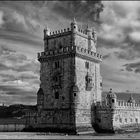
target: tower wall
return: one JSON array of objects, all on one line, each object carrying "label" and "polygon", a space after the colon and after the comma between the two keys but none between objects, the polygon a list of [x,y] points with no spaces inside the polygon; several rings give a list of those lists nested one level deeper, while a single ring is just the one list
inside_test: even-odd
[{"label": "tower wall", "polygon": [[[45,62],[44,61],[41,65],[41,73],[40,77],[41,83],[41,88],[43,89],[44,93],[44,108],[68,108],[69,106],[70,100],[70,96],[69,94],[71,86],[71,79],[72,75],[71,74],[72,62],[73,58],[69,57],[64,59],[63,57],[58,59]],[[56,89],[59,93],[59,95],[58,99],[55,99],[55,93]],[[54,69],[56,61],[57,62],[59,62],[59,68]],[[54,79],[57,77],[59,79]]]},{"label": "tower wall", "polygon": [[87,49],[91,48],[91,51],[96,52],[96,46],[95,48],[94,38],[91,37],[93,36],[89,37],[88,36],[87,34],[84,34],[80,32],[78,32],[75,36],[75,45],[81,47],[85,49]]},{"label": "tower wall", "polygon": [[[76,126],[79,127],[88,127],[92,128],[92,122],[91,122],[93,118],[91,117],[94,117],[92,113],[92,108],[91,108],[93,103],[97,101],[101,101],[101,93],[100,80],[97,79],[100,79],[100,74],[99,64],[95,62],[84,59],[80,57],[76,57],[75,59],[76,73],[76,85],[77,85],[79,89],[79,93],[75,96],[77,96],[77,100],[75,102],[77,103],[76,110],[76,115],[75,113],[76,119]],[[86,79],[87,73],[91,76],[89,77],[92,78],[92,82],[90,84],[91,89],[87,89],[87,83]],[[89,63],[89,67],[87,70],[86,65],[87,61]],[[96,68],[96,73],[95,71]]]},{"label": "tower wall", "polygon": [[[59,131],[62,128],[69,130],[75,131],[76,133],[79,129],[91,128],[93,131],[91,122],[92,118],[92,113],[91,107],[93,102],[99,101],[101,96],[100,85],[100,81],[98,80],[100,77],[100,69],[99,64],[101,61],[101,55],[96,53],[95,41],[91,31],[85,32],[78,30],[78,27],[75,22],[71,24],[71,29],[64,30],[60,32],[59,31],[55,32],[49,34],[44,32],[44,52],[38,54],[38,60],[41,62],[40,79],[41,82],[40,87],[43,91],[43,97],[44,97],[42,109],[41,114],[38,110],[38,127],[46,127],[50,129],[54,128]],[[88,131],[87,129],[83,131]]]},{"label": "tower wall", "polygon": [[60,35],[62,34],[58,35],[58,34],[53,36],[52,38],[48,39],[48,44],[46,39],[45,50],[49,50],[60,49],[64,47],[64,46],[67,47],[65,46],[70,46],[71,44],[71,34],[68,34],[71,32],[69,32],[65,35],[66,34]]}]

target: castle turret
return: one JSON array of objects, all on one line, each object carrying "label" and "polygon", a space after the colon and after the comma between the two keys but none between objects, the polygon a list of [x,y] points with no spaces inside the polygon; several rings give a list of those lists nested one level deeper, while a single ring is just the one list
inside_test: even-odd
[{"label": "castle turret", "polygon": [[92,35],[92,28],[91,30],[88,26],[87,28],[87,32],[88,38],[88,50],[91,50],[92,48],[92,39],[91,41]]},{"label": "castle turret", "polygon": [[44,47],[45,51],[48,50],[48,37],[50,34],[50,32],[48,28],[46,27],[44,30]]},{"label": "castle turret", "polygon": [[97,44],[97,36],[96,31],[93,27],[92,36],[94,38],[95,48]]},{"label": "castle turret", "polygon": [[40,87],[37,93],[37,107],[39,113],[43,108],[44,104],[44,95],[42,87],[41,89]]},{"label": "castle turret", "polygon": [[75,18],[74,18],[71,24],[71,29],[74,33],[78,31],[78,26],[76,21]]},{"label": "castle turret", "polygon": [[46,27],[44,30],[44,39],[45,37],[50,35],[50,30]]},{"label": "castle turret", "polygon": [[114,108],[116,101],[117,97],[115,93],[111,91],[113,90],[111,88],[109,92],[110,93],[108,93],[106,98],[107,102],[108,105],[112,108]]}]

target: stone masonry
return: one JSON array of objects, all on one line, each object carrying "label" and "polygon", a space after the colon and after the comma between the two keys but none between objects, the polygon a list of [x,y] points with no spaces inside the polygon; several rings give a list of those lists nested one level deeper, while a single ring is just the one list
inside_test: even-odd
[{"label": "stone masonry", "polygon": [[100,74],[100,63],[102,60],[102,56],[96,52],[97,38],[95,30],[88,28],[84,30],[80,30],[75,19],[71,24],[70,28],[59,31],[53,32],[51,33],[48,29],[44,29],[44,52],[38,53],[38,59],[41,65],[40,68],[40,82],[41,80],[40,88],[37,95],[37,104],[38,108],[37,117],[37,123],[33,126],[39,128],[44,128],[47,130],[62,131],[62,130],[70,132],[78,133],[80,131],[84,131],[93,130],[91,122],[92,118],[91,108],[92,104],[98,101],[101,101],[102,82],[102,78]]}]

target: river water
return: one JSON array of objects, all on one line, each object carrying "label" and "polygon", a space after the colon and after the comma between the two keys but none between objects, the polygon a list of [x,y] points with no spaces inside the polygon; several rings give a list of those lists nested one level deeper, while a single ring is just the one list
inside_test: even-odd
[{"label": "river water", "polygon": [[0,132],[0,139],[140,139],[140,132],[134,133],[117,134],[98,134],[82,135],[72,135],[56,134],[41,133],[31,132]]}]

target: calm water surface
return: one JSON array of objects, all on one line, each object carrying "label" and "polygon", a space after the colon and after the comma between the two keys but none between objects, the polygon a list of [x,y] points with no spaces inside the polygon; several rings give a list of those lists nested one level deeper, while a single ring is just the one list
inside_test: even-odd
[{"label": "calm water surface", "polygon": [[117,134],[98,134],[82,135],[74,135],[54,134],[43,133],[29,132],[0,132],[0,139],[140,139],[140,132],[138,133],[133,133]]}]

